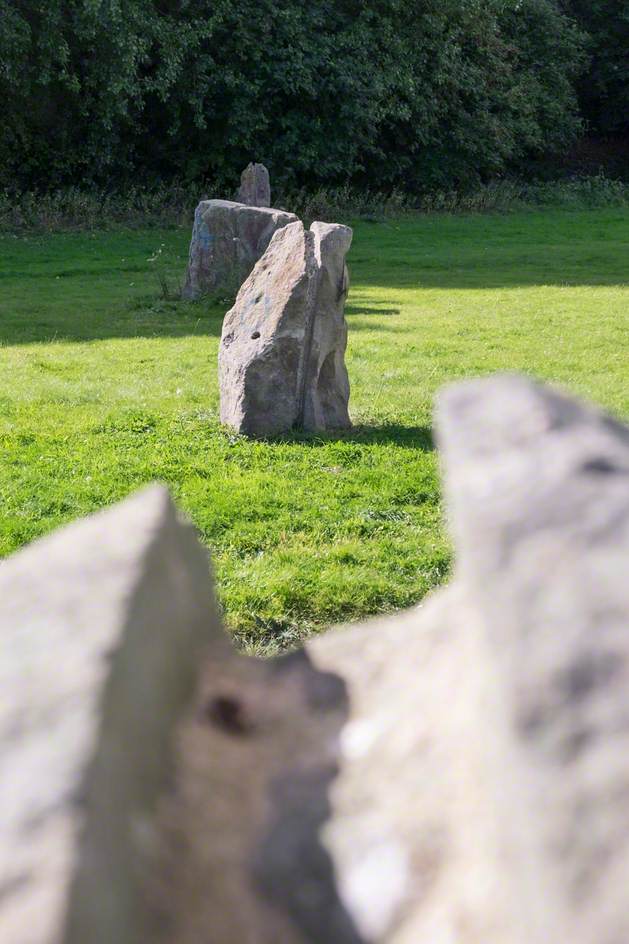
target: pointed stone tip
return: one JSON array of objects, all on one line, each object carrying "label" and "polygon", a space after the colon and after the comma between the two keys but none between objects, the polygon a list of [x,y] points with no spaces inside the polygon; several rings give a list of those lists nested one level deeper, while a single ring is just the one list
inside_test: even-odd
[{"label": "pointed stone tip", "polygon": [[352,228],[343,224],[314,221],[310,227],[310,232],[313,233],[318,244],[320,244],[325,240],[332,239],[339,247],[339,251],[347,252],[352,242],[353,236],[353,232]]},{"label": "pointed stone tip", "polygon": [[166,504],[170,504],[174,506],[168,487],[163,483],[156,481],[150,483],[131,493],[127,497],[124,501],[130,502],[135,500],[162,505]]},{"label": "pointed stone tip", "polygon": [[124,499],[103,511],[108,512],[118,511],[122,508],[129,510],[135,509],[147,516],[162,520],[166,517],[180,519],[184,517],[177,507],[167,486],[159,482],[154,482],[130,494]]},{"label": "pointed stone tip", "polygon": [[504,549],[535,547],[529,557],[533,562],[543,553],[558,560],[579,541],[582,547],[590,547],[605,534],[620,547],[627,543],[621,532],[629,504],[629,429],[598,409],[523,376],[501,375],[455,385],[442,393],[438,413],[438,440],[443,460],[445,493],[458,554],[459,570],[478,575],[482,567],[502,569]]},{"label": "pointed stone tip", "polygon": [[131,515],[146,520],[153,518],[160,521],[167,517],[179,517],[179,512],[167,486],[163,483],[153,482],[131,493],[122,499],[94,513],[78,520],[75,524],[79,524],[94,517],[114,517]]}]

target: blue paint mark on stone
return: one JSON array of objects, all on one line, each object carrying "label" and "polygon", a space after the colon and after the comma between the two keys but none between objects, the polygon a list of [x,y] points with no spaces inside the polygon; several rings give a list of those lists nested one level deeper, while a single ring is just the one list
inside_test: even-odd
[{"label": "blue paint mark on stone", "polygon": [[198,237],[200,245],[206,250],[210,248],[213,238],[212,234],[210,233],[206,223],[202,219],[199,229]]},{"label": "blue paint mark on stone", "polygon": [[195,217],[193,231],[193,243],[195,243],[203,250],[209,250],[210,247],[213,240],[213,237],[208,228],[203,218],[201,211],[197,208],[195,212]]}]

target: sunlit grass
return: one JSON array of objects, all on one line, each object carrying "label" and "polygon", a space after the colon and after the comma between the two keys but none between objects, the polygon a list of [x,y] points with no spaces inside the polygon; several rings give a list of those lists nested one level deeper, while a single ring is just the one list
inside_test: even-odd
[{"label": "sunlit grass", "polygon": [[437,458],[430,440],[434,392],[448,380],[499,370],[522,370],[558,383],[629,418],[629,214],[621,209],[583,212],[534,211],[502,216],[438,216],[356,225],[351,267],[349,367],[355,431],[339,436],[292,438],[276,443],[254,443],[219,428],[216,360],[223,308],[163,300],[155,266],[173,287],[184,272],[188,235],[185,230],[114,232],[0,239],[0,554],[6,554],[62,523],[114,501],[154,478],[167,482],[211,549],[227,619],[242,642],[268,648],[288,644],[326,624],[409,605],[447,577],[451,551],[441,523]]}]

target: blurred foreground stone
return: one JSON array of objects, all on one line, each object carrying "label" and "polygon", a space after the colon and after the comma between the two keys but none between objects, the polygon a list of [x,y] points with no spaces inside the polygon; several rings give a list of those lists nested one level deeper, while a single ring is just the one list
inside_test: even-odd
[{"label": "blurred foreground stone", "polygon": [[207,200],[200,203],[196,208],[186,277],[182,293],[183,297],[190,300],[196,299],[207,293],[221,293],[233,297],[265,251],[275,231],[298,219],[294,214],[262,206],[251,206],[224,200]]},{"label": "blurred foreground stone", "polygon": [[[437,422],[457,564],[451,586],[406,613],[321,635],[297,653],[267,661],[234,653],[217,630],[203,555],[171,512],[161,491],[150,492],[28,549],[0,567],[1,618],[10,682],[3,684],[0,797],[3,848],[0,937],[16,944],[155,941],[184,944],[625,944],[629,939],[629,588],[629,430],[594,410],[521,377],[504,376],[453,386],[441,397]],[[194,688],[194,698],[178,726],[174,778],[164,776],[172,760],[168,736]],[[77,718],[78,734],[60,726],[66,716]],[[63,568],[50,552],[64,539]],[[115,647],[110,669],[100,654]]]},{"label": "blurred foreground stone", "polygon": [[278,230],[266,251],[240,290],[233,307],[225,316],[219,353],[220,416],[222,422],[249,436],[270,436],[287,432],[296,427],[314,431],[350,427],[348,405],[350,389],[344,358],[347,342],[347,325],[343,313],[349,283],[345,259],[353,238],[351,229],[342,225],[314,222],[309,231],[298,221]]},{"label": "blurred foreground stone", "polygon": [[156,821],[158,799],[168,788],[173,776],[173,730],[191,696],[203,650],[219,633],[206,558],[189,525],[179,522],[165,488],[153,486],[119,505],[44,538],[0,565],[0,941],[7,944],[133,944],[152,940],[156,930],[155,900],[148,903],[147,877],[153,871],[158,839]]}]

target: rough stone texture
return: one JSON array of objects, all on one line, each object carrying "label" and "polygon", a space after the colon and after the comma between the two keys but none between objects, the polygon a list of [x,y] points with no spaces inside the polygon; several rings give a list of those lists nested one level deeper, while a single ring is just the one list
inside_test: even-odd
[{"label": "rough stone texture", "polygon": [[344,302],[349,285],[345,257],[351,243],[352,233],[348,227],[315,222],[307,232],[300,221],[285,227],[274,235],[266,252],[240,290],[233,308],[226,314],[219,353],[219,378],[221,398],[221,421],[248,435],[271,436],[299,427],[312,431],[351,426],[348,412],[349,384],[344,358],[347,341],[347,328],[344,316]]},{"label": "rough stone texture", "polygon": [[238,202],[247,205],[259,207],[271,207],[271,194],[269,172],[263,164],[255,163],[250,163],[242,173],[240,187],[237,196]]},{"label": "rough stone texture", "polygon": [[336,944],[360,944],[360,939],[337,891],[332,858],[321,842],[320,830],[330,815],[329,788],[337,773],[338,735],[349,713],[345,684],[336,675],[316,670],[304,651],[284,658],[265,661],[239,656],[220,665],[209,661],[194,711],[184,726],[181,738],[178,789],[164,818],[171,831],[171,857],[162,882],[171,907],[170,921],[162,939],[169,944],[224,944],[231,941],[255,944],[299,944],[303,941]]},{"label": "rough stone texture", "polygon": [[196,209],[189,254],[189,262],[182,294],[185,299],[195,299],[206,293],[222,292],[233,296],[266,250],[275,231],[298,219],[294,214],[271,208],[251,206],[224,200],[201,201]]},{"label": "rough stone texture", "polygon": [[0,565],[0,623],[3,653],[0,668],[0,940],[12,944],[130,944],[152,940],[154,913],[144,884],[155,849],[155,807],[171,776],[173,727],[190,699],[201,652],[213,638],[219,654],[227,644],[219,634],[208,571],[208,562],[189,525],[179,522],[166,491],[155,485],[117,507],[86,519],[30,546]]},{"label": "rough stone texture", "polygon": [[311,324],[310,352],[304,387],[303,414],[303,428],[314,430],[333,428],[346,428],[351,426],[348,410],[350,387],[344,358],[347,345],[347,325],[344,315],[345,302],[349,289],[349,275],[345,260],[352,242],[352,230],[345,226],[316,222],[310,227],[314,235],[316,263],[318,267],[317,288],[314,315]]},{"label": "rough stone texture", "polygon": [[456,386],[442,397],[438,420],[458,562],[454,585],[414,613],[316,640],[307,646],[314,665],[344,679],[353,713],[341,734],[342,761],[331,789],[332,813],[322,835],[334,860],[340,896],[365,940],[401,944],[445,942],[495,944],[620,944],[629,940],[626,898],[629,881],[629,642],[629,430],[597,412],[523,378],[501,377]]}]

